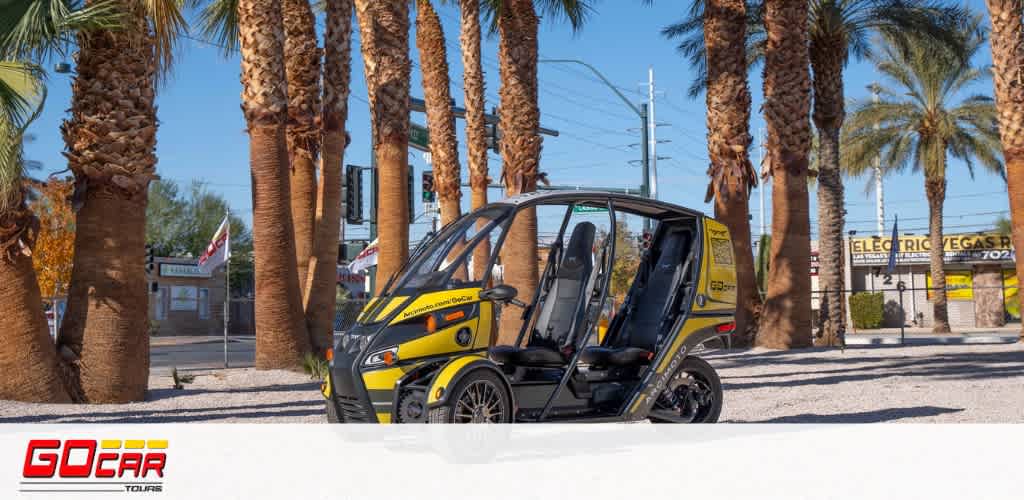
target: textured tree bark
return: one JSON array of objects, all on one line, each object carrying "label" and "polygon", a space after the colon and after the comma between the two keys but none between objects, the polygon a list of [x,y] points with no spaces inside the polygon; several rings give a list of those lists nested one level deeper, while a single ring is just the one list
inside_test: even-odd
[{"label": "textured tree bark", "polygon": [[374,152],[378,174],[378,238],[380,250],[376,275],[377,283],[383,284],[397,272],[408,258],[409,226],[407,191],[410,69],[409,50],[409,21],[408,2],[403,0],[372,1],[358,0],[355,4],[361,35],[361,45],[367,82],[372,127],[376,148]]},{"label": "textured tree bark", "polygon": [[289,170],[285,134],[287,111],[285,68],[283,52],[284,31],[279,0],[239,0],[238,14],[242,67],[242,106],[250,137],[250,165],[252,174],[254,269],[256,287],[256,369],[299,369],[304,356],[310,349],[296,267],[294,230],[291,216]]},{"label": "textured tree bark", "polygon": [[814,106],[812,118],[818,131],[819,146],[817,182],[818,186],[819,256],[819,298],[821,304],[817,344],[827,346],[843,346],[845,342],[844,244],[843,240],[844,220],[844,192],[840,170],[840,130],[845,117],[843,82],[843,70],[846,60],[847,47],[845,39],[832,39],[819,35],[811,38],[810,55],[811,67],[813,72]]},{"label": "textured tree bark", "polygon": [[[1022,4],[1017,0],[986,0],[992,25],[990,40],[993,65],[993,76],[1003,154],[1006,166],[1008,190],[1013,230],[1014,248],[1024,248],[1024,76],[1020,73],[1024,67],[1024,29],[1022,25]],[[1019,282],[1024,284],[1024,259],[1016,259],[1016,269]],[[1024,343],[1024,322],[1019,340]]]},{"label": "textured tree bark", "polygon": [[253,241],[254,249],[256,350],[255,361],[257,369],[297,369],[301,366],[304,354],[310,351],[310,342],[306,330],[293,255],[295,251],[288,201],[289,188],[284,131],[283,125],[250,125],[250,165],[252,172],[253,206]]},{"label": "textured tree bark", "polygon": [[973,272],[973,294],[975,305],[975,326],[986,328],[995,328],[1004,326],[1006,317],[1002,286],[1003,282],[1002,268],[999,264],[975,265]]},{"label": "textured tree bark", "polygon": [[750,188],[758,182],[749,158],[749,148],[751,141],[749,126],[751,99],[747,81],[747,68],[744,49],[746,33],[746,8],[744,0],[711,0],[706,3],[704,13],[704,37],[708,68],[706,100],[709,156],[711,163],[707,174],[711,177],[706,200],[715,199],[715,215],[730,229],[737,279],[736,333],[733,344],[737,348],[751,345],[756,334],[757,318],[761,303],[757,287],[752,250],[748,204]]},{"label": "textured tree bark", "polygon": [[309,260],[313,256],[317,187],[316,171],[315,166],[319,152],[320,132],[318,114],[320,110],[320,50],[317,46],[315,19],[310,2],[306,0],[282,0],[282,11],[285,36],[284,52],[287,83],[288,107],[287,141],[290,167],[290,203],[296,251],[296,266],[300,290],[305,290]]},{"label": "textured tree bark", "polygon": [[149,349],[148,295],[144,265],[145,243],[145,209],[149,182],[155,177],[156,110],[154,101],[156,74],[155,44],[141,7],[124,4],[124,28],[114,31],[95,31],[79,37],[76,74],[72,86],[71,115],[62,126],[69,169],[75,174],[76,184],[72,202],[76,209],[76,239],[67,315],[60,337],[64,381],[72,399],[98,403],[120,403],[144,399],[148,385]]},{"label": "textured tree bark", "polygon": [[46,403],[71,403],[70,398],[62,383],[57,355],[41,305],[42,300],[30,254],[33,247],[39,221],[24,207],[23,201],[17,200],[14,209],[0,215],[0,312],[4,325],[0,330],[0,388],[0,400],[11,400]]},{"label": "textured tree bark", "polygon": [[[499,70],[501,77],[499,123],[502,133],[503,180],[508,196],[536,191],[541,140],[538,133],[539,115],[537,96],[537,36],[538,20],[531,0],[509,0],[498,17],[499,45]],[[505,282],[518,290],[518,296],[525,300],[531,300],[538,282],[537,235],[536,210],[529,209],[519,213],[511,227],[502,248],[502,258]],[[502,315],[498,343],[507,344],[514,341],[522,325],[521,315],[515,310],[508,310]]]},{"label": "textured tree bark", "polygon": [[343,240],[342,205],[343,201],[342,173],[344,153],[347,143],[345,128],[348,112],[347,102],[350,89],[351,57],[351,28],[352,0],[328,0],[326,4],[325,29],[324,91],[322,116],[323,138],[320,181],[318,185],[314,255],[310,265],[305,302],[307,327],[310,332],[312,346],[320,353],[332,344],[337,279],[338,243]]},{"label": "textured tree bark", "polygon": [[[469,179],[471,190],[471,209],[475,210],[489,203],[487,190],[490,180],[488,170],[487,147],[487,135],[485,117],[485,85],[481,59],[481,36],[479,0],[460,0],[461,28],[460,40],[462,57],[464,87],[465,125],[467,143]],[[473,279],[481,279],[487,270],[487,264],[490,257],[490,240],[483,240],[474,248],[473,261]]]},{"label": "textured tree bark", "polygon": [[790,0],[768,0],[765,5],[765,23],[767,34],[764,80],[765,102],[764,107],[768,133],[767,173],[773,177],[771,266],[769,270],[766,298],[756,345],[778,349],[809,347],[812,343],[810,312],[810,231],[807,184],[808,152],[811,141],[808,116],[810,109],[810,79],[808,70],[807,17],[808,2]]},{"label": "textured tree bark", "polygon": [[455,128],[455,119],[451,102],[449,71],[444,34],[440,19],[429,0],[416,0],[416,44],[419,52],[434,179],[439,201],[441,224],[446,225],[461,217],[461,180]]},{"label": "textured tree bark", "polygon": [[933,306],[933,333],[951,333],[948,317],[948,308],[944,267],[943,226],[943,206],[945,197],[946,185],[946,178],[930,178],[926,177],[926,196],[928,200],[929,212],[930,271],[932,280],[931,291]]}]

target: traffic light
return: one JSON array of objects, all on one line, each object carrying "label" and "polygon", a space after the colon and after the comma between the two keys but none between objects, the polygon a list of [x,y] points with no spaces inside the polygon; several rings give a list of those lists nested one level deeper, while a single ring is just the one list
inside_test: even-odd
[{"label": "traffic light", "polygon": [[157,282],[153,281],[154,282],[150,282],[150,292],[156,294],[159,290],[159,286]]},{"label": "traffic light", "polygon": [[363,168],[355,165],[346,165],[345,200],[345,218],[347,223],[354,224],[360,224],[364,223],[363,216],[362,170]]},{"label": "traffic light", "polygon": [[422,201],[425,203],[434,203],[436,200],[436,194],[434,186],[434,177],[432,171],[422,171]]},{"label": "traffic light", "polygon": [[146,256],[145,263],[145,269],[146,273],[151,273],[156,270],[155,257],[155,252],[154,245],[150,244],[146,244],[145,247]]},{"label": "traffic light", "polygon": [[653,235],[649,232],[644,232],[642,235],[641,244],[641,248],[645,250],[651,248],[652,239]]}]

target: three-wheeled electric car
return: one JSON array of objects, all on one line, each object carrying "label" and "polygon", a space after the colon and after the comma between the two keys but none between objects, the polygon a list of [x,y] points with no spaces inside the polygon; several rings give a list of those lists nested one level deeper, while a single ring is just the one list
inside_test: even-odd
[{"label": "three-wheeled electric car", "polygon": [[[352,327],[339,334],[330,356],[330,373],[322,385],[329,422],[516,422],[595,421],[715,422],[722,408],[722,389],[713,367],[693,354],[710,341],[727,343],[734,328],[736,285],[732,246],[726,226],[698,212],[651,199],[599,191],[548,191],[522,195],[491,204],[465,215],[419,245],[403,269],[367,304]],[[602,317],[622,242],[616,238],[617,217],[640,216],[655,226],[638,259],[634,278],[610,321]],[[512,240],[529,239],[540,209],[558,214],[552,224],[562,223],[550,245],[532,297],[519,297],[510,283],[522,283],[524,270],[511,267]],[[513,345],[495,345],[499,315],[515,315],[521,325]],[[594,224],[578,214],[604,218],[608,229],[598,232]],[[522,216],[528,229],[518,228]]]}]

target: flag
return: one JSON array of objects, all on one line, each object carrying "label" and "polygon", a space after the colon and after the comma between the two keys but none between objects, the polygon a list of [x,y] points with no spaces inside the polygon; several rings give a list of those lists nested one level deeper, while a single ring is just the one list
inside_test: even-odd
[{"label": "flag", "polygon": [[895,215],[891,238],[891,246],[888,258],[887,270],[886,274],[891,274],[895,271],[896,259],[899,245],[898,228],[898,216]]},{"label": "flag", "polygon": [[379,249],[377,240],[376,239],[360,252],[352,262],[348,266],[349,270],[354,273],[358,273],[364,270],[377,265],[377,258]]},{"label": "flag", "polygon": [[230,256],[229,231],[229,218],[226,216],[213,237],[207,249],[199,258],[199,267],[202,272],[206,273],[210,273],[219,266],[227,262]]}]

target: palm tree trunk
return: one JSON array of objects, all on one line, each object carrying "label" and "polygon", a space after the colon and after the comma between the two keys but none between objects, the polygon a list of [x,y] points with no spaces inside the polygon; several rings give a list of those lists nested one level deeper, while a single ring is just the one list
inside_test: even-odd
[{"label": "palm tree trunk", "polygon": [[[1024,248],[1024,83],[1021,76],[1021,70],[1024,66],[1024,29],[1022,25],[1022,4],[1017,0],[986,0],[992,24],[990,40],[993,65],[993,76],[1003,154],[1005,160],[1012,226],[1014,248]],[[1024,284],[1024,259],[1016,259],[1016,268],[1019,282]],[[1024,343],[1024,322],[1019,340]]]},{"label": "palm tree trunk", "polygon": [[316,19],[313,15],[313,9],[308,0],[282,0],[282,13],[285,37],[284,46],[285,74],[288,80],[288,120],[287,133],[292,215],[292,225],[295,232],[295,261],[299,279],[299,290],[306,291],[306,275],[313,252],[313,239],[317,189],[316,182],[316,162],[320,147],[320,128],[317,122],[317,114],[320,110],[320,50],[316,44]]},{"label": "palm tree trunk", "polygon": [[120,403],[144,399],[148,385],[149,371],[148,294],[144,267],[145,217],[148,184],[155,176],[156,109],[154,104],[156,63],[152,38],[142,8],[125,5],[124,29],[80,35],[77,71],[72,88],[71,116],[62,126],[70,168],[77,178],[73,203],[77,207],[74,267],[69,288],[68,321],[62,328],[61,344],[70,357],[68,388],[76,396],[95,403]]},{"label": "palm tree trunk", "polygon": [[808,116],[810,108],[810,79],[808,70],[807,15],[808,3],[799,1],[768,0],[765,5],[765,22],[767,37],[764,75],[765,115],[768,132],[768,174],[773,176],[771,266],[769,271],[767,292],[757,340],[759,346],[780,349],[811,346],[812,342],[810,314],[810,234],[807,182],[808,153],[811,140]]},{"label": "palm tree trunk", "polygon": [[410,68],[408,35],[409,31],[408,1],[402,0],[356,0],[355,5],[361,33],[361,44],[368,89],[378,177],[378,238],[380,250],[376,276],[378,283],[383,283],[396,273],[408,258],[409,211],[407,196]]},{"label": "palm tree trunk", "polygon": [[419,52],[432,163],[442,225],[446,225],[460,217],[461,181],[455,129],[455,119],[451,103],[449,72],[443,29],[439,18],[429,0],[417,0],[416,31],[416,44]]},{"label": "palm tree trunk", "polygon": [[56,351],[48,331],[47,322],[41,306],[42,300],[30,254],[38,227],[38,220],[25,208],[22,199],[10,205],[16,208],[0,215],[0,309],[0,317],[4,317],[4,326],[0,331],[0,393],[0,400],[12,400],[47,403],[71,403],[70,398],[62,383]]},{"label": "palm tree trunk", "polygon": [[844,191],[840,171],[840,130],[845,116],[843,82],[843,65],[845,61],[846,44],[844,40],[831,40],[816,38],[811,43],[810,56],[813,73],[814,100],[813,119],[818,131],[819,144],[818,169],[819,272],[820,310],[818,345],[841,346],[845,343],[844,254],[843,232],[844,228]]},{"label": "palm tree trunk", "polygon": [[926,176],[926,193],[929,209],[930,270],[932,281],[931,290],[933,305],[933,333],[951,333],[948,317],[948,307],[944,266],[943,206],[946,192],[946,179],[941,177],[937,178]]},{"label": "palm tree trunk", "polygon": [[345,129],[348,112],[347,104],[350,85],[352,0],[327,0],[326,5],[326,17],[323,104],[321,123],[323,128],[323,150],[321,160],[321,176],[317,192],[316,227],[314,243],[314,256],[309,265],[308,292],[305,298],[306,320],[314,350],[320,354],[330,345],[333,335],[337,273],[338,244],[342,239],[342,166],[347,140]]},{"label": "palm tree trunk", "polygon": [[[492,182],[487,172],[487,124],[484,120],[485,109],[484,98],[484,73],[480,52],[480,0],[462,0],[459,2],[461,33],[458,38],[462,49],[462,85],[465,89],[466,125],[466,148],[468,152],[470,197],[470,209],[475,210],[487,204],[487,186]],[[473,278],[478,280],[487,270],[487,263],[491,254],[491,245],[489,240],[483,240],[473,250]]]},{"label": "palm tree trunk", "polygon": [[280,0],[239,0],[238,15],[242,63],[242,104],[250,139],[250,162],[253,188],[253,234],[255,287],[256,369],[295,369],[301,366],[303,355],[310,350],[309,338],[306,330],[296,269],[294,229],[292,225],[285,125],[287,118],[286,82],[282,42],[284,38]]},{"label": "palm tree trunk", "polygon": [[747,68],[745,56],[746,8],[744,0],[708,0],[704,12],[704,31],[708,70],[706,99],[707,105],[708,148],[711,164],[708,173],[711,178],[706,202],[715,197],[715,215],[726,224],[731,233],[737,278],[736,336],[733,344],[738,347],[750,346],[756,334],[756,319],[761,303],[755,278],[750,231],[748,203],[750,189],[757,181],[749,156],[750,137],[749,126],[751,98],[747,82]]},{"label": "palm tree trunk", "polygon": [[[501,77],[499,123],[502,133],[501,147],[503,162],[502,178],[508,197],[536,190],[541,142],[538,132],[539,120],[537,66],[538,51],[537,42],[538,19],[531,0],[508,0],[498,15],[499,49],[499,71]],[[526,209],[517,215],[503,244],[502,255],[505,282],[518,290],[519,297],[530,300],[536,290],[538,277],[537,226],[535,209]],[[509,344],[515,341],[523,321],[515,310],[502,313],[498,344]]]}]

